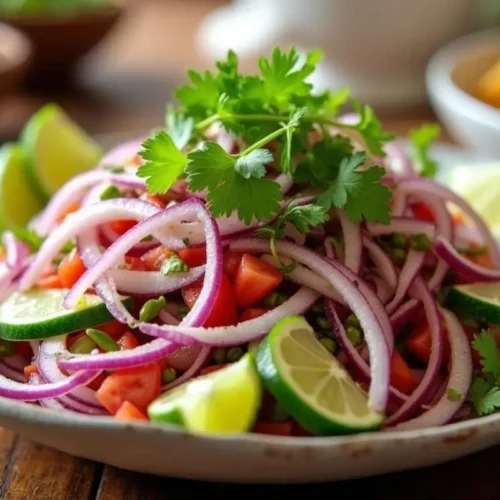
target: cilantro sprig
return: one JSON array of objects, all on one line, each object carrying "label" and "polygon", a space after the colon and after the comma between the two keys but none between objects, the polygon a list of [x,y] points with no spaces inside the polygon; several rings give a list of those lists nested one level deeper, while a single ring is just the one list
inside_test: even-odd
[{"label": "cilantro sprig", "polygon": [[438,167],[437,163],[430,155],[429,150],[432,145],[440,136],[440,127],[436,124],[425,124],[418,128],[410,130],[409,135],[412,147],[411,154],[419,170],[419,176],[433,178],[437,175]]},{"label": "cilantro sprig", "polygon": [[[166,128],[145,141],[140,154],[145,161],[138,171],[139,176],[146,179],[148,190],[153,193],[165,193],[179,177],[186,179],[190,192],[206,191],[209,210],[216,217],[237,213],[239,219],[248,224],[254,219],[262,222],[280,214],[283,198],[279,185],[266,177],[270,168],[291,176],[295,183],[307,184],[317,188],[318,203],[327,211],[330,207],[343,208],[353,221],[358,222],[365,218],[371,221],[389,222],[390,191],[379,182],[385,170],[381,167],[364,165],[368,159],[384,156],[384,144],[394,136],[384,131],[372,108],[361,104],[345,88],[334,92],[314,93],[312,84],[307,81],[322,57],[319,51],[308,52],[302,60],[295,49],[285,52],[275,47],[270,59],[260,58],[258,62],[260,73],[256,75],[240,74],[236,53],[229,51],[226,60],[217,62],[215,72],[188,71],[189,83],[178,88],[175,93],[179,105],[177,109],[167,108]],[[216,123],[236,137],[241,152],[229,155],[218,143],[208,141],[205,133]],[[357,123],[345,123],[337,118],[341,107],[349,101],[360,118]],[[354,135],[366,152],[353,154],[354,147],[351,140]],[[347,132],[332,136],[332,129]],[[310,141],[313,136],[319,137],[318,142]]]}]

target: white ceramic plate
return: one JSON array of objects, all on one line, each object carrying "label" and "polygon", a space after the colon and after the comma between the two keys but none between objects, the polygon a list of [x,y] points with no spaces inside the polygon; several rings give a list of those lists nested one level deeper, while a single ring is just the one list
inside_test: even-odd
[{"label": "white ceramic plate", "polygon": [[[174,477],[229,482],[310,482],[339,480],[380,474],[432,465],[455,459],[500,443],[500,414],[441,427],[407,432],[378,432],[345,437],[311,438],[283,438],[250,434],[215,438],[208,436],[193,435],[172,427],[146,423],[129,424],[118,421],[110,417],[90,417],[76,414],[60,413],[30,404],[16,402],[0,398],[0,424],[30,439],[70,454],[126,469]],[[439,144],[434,150],[446,169],[454,164],[467,162],[473,164],[488,158],[471,155],[466,156],[459,150]]]}]

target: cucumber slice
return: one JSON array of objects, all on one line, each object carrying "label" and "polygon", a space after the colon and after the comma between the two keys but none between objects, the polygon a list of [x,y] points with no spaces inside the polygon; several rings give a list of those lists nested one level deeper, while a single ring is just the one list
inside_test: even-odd
[{"label": "cucumber slice", "polygon": [[[69,289],[34,289],[25,293],[15,292],[0,305],[0,338],[7,340],[16,341],[38,340],[74,332],[106,323],[114,319],[99,296],[91,294],[84,295],[81,305],[76,310],[68,310],[63,308],[63,300]],[[134,306],[131,297],[123,297],[122,301],[129,311]]]},{"label": "cucumber slice", "polygon": [[453,310],[461,316],[469,316],[477,320],[489,323],[500,325],[500,282],[481,282],[471,284],[457,285],[451,288],[446,298],[445,303],[446,307]]},{"label": "cucumber slice", "polygon": [[257,366],[264,384],[277,400],[280,405],[305,428],[315,435],[348,434],[378,429],[384,421],[384,415],[369,408],[367,394],[359,385],[354,382],[344,367],[326,349],[319,341],[310,325],[303,317],[289,317],[278,322],[261,344],[257,356]]},{"label": "cucumber slice", "polygon": [[148,415],[152,421],[181,426],[191,431],[211,434],[242,433],[250,431],[255,421],[260,406],[262,394],[262,388],[253,357],[247,353],[237,362],[215,372],[194,379],[179,386],[161,396],[151,403],[148,409]]}]

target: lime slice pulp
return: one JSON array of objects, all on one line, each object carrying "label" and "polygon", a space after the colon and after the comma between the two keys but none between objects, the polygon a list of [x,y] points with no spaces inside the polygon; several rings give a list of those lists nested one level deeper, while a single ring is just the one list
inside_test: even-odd
[{"label": "lime slice pulp", "polygon": [[101,157],[103,152],[102,147],[92,139],[56,105],[48,104],[41,108],[32,116],[23,129],[21,141],[27,156],[26,168],[28,176],[33,187],[45,202],[65,183],[76,175],[94,168]]},{"label": "lime slice pulp", "polygon": [[15,144],[7,143],[0,148],[0,232],[16,227],[24,227],[43,207],[37,196],[30,188],[24,169],[24,161],[25,161],[21,147]]},{"label": "lime slice pulp", "polygon": [[384,421],[385,416],[369,408],[367,395],[361,387],[355,383],[346,370],[326,349],[316,337],[312,328],[303,317],[289,317],[278,322],[261,344],[257,356],[257,366],[265,385],[282,407],[304,427],[312,433],[318,435],[345,434],[377,429]]},{"label": "lime slice pulp", "polygon": [[241,433],[248,432],[253,426],[260,406],[262,393],[261,383],[257,371],[254,358],[247,352],[239,361],[220,370],[191,380],[176,388],[164,394],[151,403],[148,409],[148,415],[152,421],[180,425],[191,431],[203,433]]}]

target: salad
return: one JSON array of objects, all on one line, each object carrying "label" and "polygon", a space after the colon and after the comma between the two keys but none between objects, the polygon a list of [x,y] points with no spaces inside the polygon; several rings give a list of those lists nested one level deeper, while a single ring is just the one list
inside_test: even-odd
[{"label": "salad", "polygon": [[[361,103],[346,89],[316,93],[307,81],[322,55],[313,50],[301,61],[295,49],[285,52],[276,47],[269,59],[259,59],[259,75],[241,74],[234,51],[216,65],[215,72],[189,72],[189,83],[176,89],[177,105],[167,108],[165,125],[147,136],[121,144],[104,153],[50,105],[27,124],[20,146],[12,146],[1,176],[11,183],[25,167],[29,184],[15,189],[18,209],[10,212],[4,206],[14,190],[4,189],[0,204],[3,221],[0,292],[0,396],[60,411],[168,424],[196,432],[221,433],[251,432],[289,436],[318,436],[432,427],[491,413],[500,408],[500,352],[497,346],[500,318],[500,250],[486,223],[467,201],[435,180],[438,167],[429,150],[440,134],[437,125],[427,124],[410,132],[411,150],[402,149],[392,133],[385,131],[371,107]],[[345,104],[354,111],[343,114]]]}]

